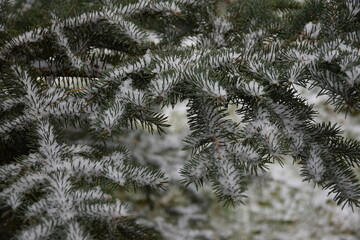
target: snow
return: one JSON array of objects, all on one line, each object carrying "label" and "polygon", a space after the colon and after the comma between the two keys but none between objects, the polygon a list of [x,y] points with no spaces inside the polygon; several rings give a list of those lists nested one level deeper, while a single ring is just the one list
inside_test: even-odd
[{"label": "snow", "polygon": [[[222,204],[218,203],[213,195],[208,193],[212,191],[207,184],[198,190],[198,194],[208,201],[212,201],[212,205],[205,210],[208,219],[205,226],[211,226],[213,236],[226,236],[225,239],[233,240],[244,239],[260,240],[269,239],[316,240],[321,239],[325,240],[332,239],[356,240],[360,234],[358,226],[360,219],[360,210],[355,208],[353,213],[350,207],[337,206],[333,201],[334,195],[315,186],[314,182],[304,182],[300,175],[301,171],[300,166],[293,162],[291,156],[284,159],[283,166],[277,163],[268,165],[269,171],[251,179],[252,183],[244,194],[248,197],[241,200],[246,204],[235,207],[224,208]],[[317,117],[317,121],[326,120],[338,121],[346,131],[346,135],[360,138],[360,120],[350,115],[346,118],[343,113],[334,114],[329,106],[324,107],[323,103],[328,99],[324,96],[316,97],[317,88],[305,92],[303,88],[297,87],[315,107],[320,113]],[[171,130],[169,134],[179,134],[178,137],[184,136],[181,133],[189,131],[186,122],[186,103],[182,103],[173,108],[164,108],[166,115],[170,116]],[[159,217],[157,224],[164,224],[161,231],[168,232],[163,236],[173,236],[176,227],[169,224],[162,223]],[[267,117],[266,112],[259,111],[259,126],[265,127],[263,123]],[[220,179],[225,187],[231,185],[236,179]],[[234,121],[240,120],[239,116],[230,116]],[[194,169],[194,175],[201,174],[198,169]],[[315,148],[313,154],[316,158]],[[267,132],[266,127],[262,131]],[[166,202],[172,200],[167,198]]]},{"label": "snow", "polygon": [[312,146],[310,150],[309,157],[307,161],[306,167],[309,174],[313,177],[316,182],[320,182],[325,171],[324,164],[323,166],[323,161],[320,156],[320,149],[316,147]]},{"label": "snow", "polygon": [[347,0],[346,3],[346,5],[349,11],[349,13],[351,17],[355,17],[360,11],[360,1],[358,0]]},{"label": "snow", "polygon": [[265,94],[265,91],[263,86],[262,86],[254,80],[251,81],[247,83],[243,83],[239,84],[240,89],[241,88],[247,93],[253,96],[259,97]]},{"label": "snow", "polygon": [[304,28],[304,33],[311,38],[317,38],[320,32],[321,28],[321,24],[319,23],[315,24],[311,22],[310,22],[306,24]]}]

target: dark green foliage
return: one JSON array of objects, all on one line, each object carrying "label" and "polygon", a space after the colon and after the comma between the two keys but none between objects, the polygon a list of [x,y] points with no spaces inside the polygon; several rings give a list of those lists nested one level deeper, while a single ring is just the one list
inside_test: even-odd
[{"label": "dark green foliage", "polygon": [[[293,0],[217,1],[167,0],[145,1],[86,1],[47,1],[43,0],[28,5],[27,1],[0,1],[0,123],[2,168],[0,172],[2,209],[5,225],[10,228],[1,232],[4,236],[22,239],[62,239],[66,237],[80,239],[158,239],[153,229],[145,229],[136,224],[136,215],[128,214],[127,208],[119,194],[132,189],[148,192],[164,188],[168,177],[160,170],[134,163],[119,142],[126,132],[144,129],[154,134],[166,134],[167,118],[161,111],[163,107],[187,101],[187,117],[191,132],[185,139],[186,149],[191,150],[191,156],[181,169],[182,181],[186,186],[194,183],[197,188],[207,182],[211,184],[218,199],[226,204],[242,204],[249,179],[267,170],[269,165],[277,161],[281,163],[291,157],[301,166],[303,179],[334,193],[334,202],[359,208],[360,200],[360,184],[353,170],[360,164],[360,142],[342,137],[339,126],[329,123],[315,123],[316,112],[299,93],[299,88],[319,88],[319,95],[328,95],[328,102],[338,111],[358,113],[360,109],[359,26],[358,1],[341,1],[309,0],[302,3]],[[233,104],[240,119],[237,123],[230,118],[228,109]],[[15,232],[13,224],[18,221],[24,224]]]}]

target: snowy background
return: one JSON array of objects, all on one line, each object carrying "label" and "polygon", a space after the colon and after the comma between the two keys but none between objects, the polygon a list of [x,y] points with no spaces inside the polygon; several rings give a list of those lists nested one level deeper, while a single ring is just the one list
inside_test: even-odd
[{"label": "snowy background", "polygon": [[[175,109],[169,108],[163,109],[169,117],[170,127],[167,134],[160,137],[139,131],[131,134],[122,140],[130,147],[132,156],[142,164],[151,164],[161,168],[166,173],[170,180],[167,191],[150,197],[152,206],[149,208],[148,204],[143,204],[143,196],[138,195],[138,205],[133,207],[139,212],[140,222],[156,228],[164,238],[170,240],[193,239],[266,240],[276,239],[311,240],[353,240],[360,239],[360,210],[347,207],[338,206],[332,201],[333,197],[326,191],[314,186],[312,182],[302,182],[300,175],[300,167],[293,163],[293,159],[287,159],[282,167],[278,164],[271,165],[269,171],[253,179],[246,194],[248,197],[245,201],[245,205],[233,206],[224,206],[218,202],[212,192],[211,188],[207,185],[197,190],[192,185],[185,189],[179,182],[181,178],[179,171],[188,157],[188,153],[180,150],[183,146],[182,140],[189,132],[186,120],[186,103],[177,104]],[[332,107],[324,104],[327,99],[326,97],[316,97],[317,89],[310,90],[298,89],[319,112],[317,121],[332,121],[340,124],[345,136],[360,139],[360,120],[359,116],[348,114],[345,118],[345,113],[335,113]],[[228,108],[233,120],[238,120],[234,113],[234,108]]]}]

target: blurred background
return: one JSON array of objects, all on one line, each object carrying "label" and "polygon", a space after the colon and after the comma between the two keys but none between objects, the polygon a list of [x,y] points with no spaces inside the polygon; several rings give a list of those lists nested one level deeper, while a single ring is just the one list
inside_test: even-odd
[{"label": "blurred background", "polygon": [[[164,239],[174,240],[193,239],[265,240],[289,239],[296,240],[353,240],[360,239],[360,209],[352,209],[347,206],[338,206],[332,201],[333,197],[328,191],[320,189],[310,182],[302,182],[300,175],[300,167],[290,158],[285,160],[283,166],[278,163],[271,165],[269,171],[249,180],[251,183],[246,193],[245,205],[231,206],[224,206],[216,200],[209,185],[205,183],[203,188],[196,190],[193,185],[186,188],[178,182],[182,179],[179,171],[189,156],[188,152],[182,150],[183,144],[182,140],[189,132],[186,117],[186,103],[180,103],[174,109],[165,107],[164,111],[168,116],[170,127],[167,134],[160,136],[142,131],[132,131],[120,141],[129,147],[132,158],[142,164],[150,164],[163,170],[170,180],[166,191],[155,194],[153,193],[147,195],[130,193],[128,197],[134,199],[133,204],[134,213],[140,218],[139,222],[155,228],[160,232]],[[318,89],[314,88],[310,91],[299,87],[298,90],[318,112],[317,121],[330,121],[339,123],[343,131],[344,136],[360,140],[360,115],[349,114],[335,112],[331,106],[325,104],[327,97],[317,97]],[[235,113],[235,106],[230,106],[229,113],[234,122],[239,120]]]}]

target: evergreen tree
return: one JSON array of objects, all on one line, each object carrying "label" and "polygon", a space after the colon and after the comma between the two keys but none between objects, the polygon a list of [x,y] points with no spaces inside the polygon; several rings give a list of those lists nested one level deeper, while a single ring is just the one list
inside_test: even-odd
[{"label": "evergreen tree", "polygon": [[[295,163],[301,165],[303,178],[335,194],[335,203],[356,207],[360,206],[360,184],[353,170],[360,165],[360,142],[342,137],[339,126],[329,123],[315,123],[316,112],[298,92],[297,85],[308,88],[319,87],[337,111],[356,112],[360,111],[360,2],[356,0],[309,0],[302,3],[292,0],[216,1],[194,0],[144,0],[64,1],[26,0],[20,1],[0,0],[0,111],[1,155],[2,165],[0,171],[2,214],[14,226],[5,232],[7,238],[26,239],[159,239],[155,231],[137,225],[128,199],[122,199],[115,193],[134,189],[146,192],[164,189],[169,178],[160,169],[135,162],[128,150],[117,141],[126,132],[145,129],[154,134],[166,134],[167,120],[160,108],[188,100],[187,115],[191,132],[184,140],[192,155],[181,170],[183,184],[199,187],[206,181],[210,182],[218,199],[226,204],[240,204],[246,194],[248,176],[256,176],[259,171],[266,171],[269,164],[283,161],[285,156],[292,156]],[[234,122],[228,118],[227,110],[230,105],[235,105],[242,122]],[[186,217],[186,210],[178,208]]]}]

